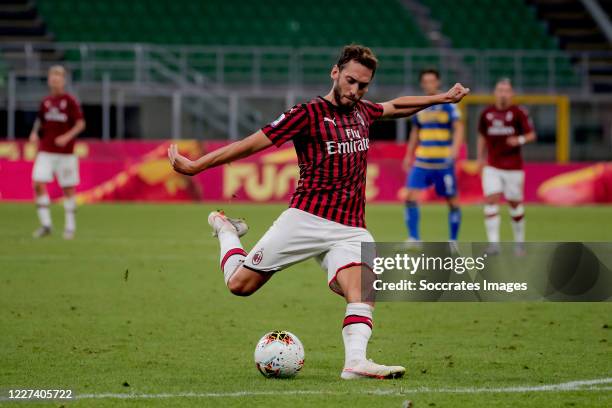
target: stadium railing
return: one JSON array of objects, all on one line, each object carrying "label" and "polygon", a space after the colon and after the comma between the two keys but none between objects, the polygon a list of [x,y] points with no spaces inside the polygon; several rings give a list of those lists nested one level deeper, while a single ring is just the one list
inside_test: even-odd
[{"label": "stadium railing", "polygon": [[[0,49],[10,67],[26,70],[62,61],[72,68],[74,81],[99,82],[105,73],[109,74],[113,82],[195,83],[218,88],[247,85],[256,90],[264,87],[277,86],[302,89],[328,82],[327,74],[337,55],[339,49],[327,47],[226,47],[166,46],[146,44],[96,43],[71,43],[27,44],[0,44]],[[612,52],[573,52],[553,50],[493,50],[377,48],[376,53],[380,60],[375,86],[415,89],[418,79],[418,74],[423,68],[438,68],[447,83],[458,81],[469,83],[474,91],[487,92],[497,79],[503,76],[512,79],[518,91],[579,94],[584,95],[592,92],[588,73],[590,60],[599,56],[611,56]],[[12,61],[9,56],[17,54],[25,56],[23,61]]]},{"label": "stadium railing", "polygon": [[[328,73],[337,56],[338,48],[229,47],[162,46],[147,44],[90,43],[16,44],[2,43],[0,48],[6,68],[0,83],[0,106],[7,111],[6,137],[14,138],[17,111],[35,111],[39,100],[46,91],[44,76],[49,65],[62,63],[69,68],[73,88],[85,103],[102,107],[101,134],[103,140],[124,137],[126,125],[125,110],[126,103],[163,98],[170,107],[161,127],[145,130],[148,136],[180,138],[198,137],[235,139],[254,130],[284,107],[317,95],[329,85]],[[557,159],[593,157],[610,144],[603,139],[604,120],[594,120],[579,107],[599,102],[603,113],[612,102],[612,95],[594,94],[589,74],[591,61],[612,56],[612,52],[567,52],[553,51],[410,49],[381,48],[375,50],[381,62],[369,95],[375,101],[405,93],[419,93],[418,74],[421,69],[433,67],[439,69],[446,85],[459,81],[471,87],[474,94],[489,94],[495,81],[502,76],[512,79],[518,94],[529,94],[528,107],[545,116],[537,122],[547,127],[541,132],[542,139],[556,144]],[[570,123],[568,115],[559,115],[559,103],[566,95],[576,109]],[[397,141],[405,140],[406,124],[400,120],[395,128]],[[469,114],[471,124],[479,107],[475,104]],[[116,117],[111,123],[111,111],[113,107]],[[552,96],[555,101],[550,101],[542,96]]]}]

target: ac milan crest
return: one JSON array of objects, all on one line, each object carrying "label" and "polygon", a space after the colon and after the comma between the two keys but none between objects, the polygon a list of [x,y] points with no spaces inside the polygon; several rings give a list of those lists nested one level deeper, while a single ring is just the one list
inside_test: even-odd
[{"label": "ac milan crest", "polygon": [[263,257],[263,250],[260,250],[254,254],[252,261],[254,265],[257,265],[262,261]]},{"label": "ac milan crest", "polygon": [[361,124],[361,126],[365,127],[365,122],[359,112],[356,112],[356,115]]}]

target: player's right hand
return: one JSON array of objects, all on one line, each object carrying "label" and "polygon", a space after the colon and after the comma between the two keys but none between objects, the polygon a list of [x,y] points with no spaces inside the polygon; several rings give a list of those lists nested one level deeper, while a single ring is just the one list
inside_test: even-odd
[{"label": "player's right hand", "polygon": [[193,161],[192,161],[178,153],[178,146],[175,144],[171,144],[168,149],[168,157],[171,164],[174,170],[179,173],[186,175],[193,175],[197,173],[195,170]]},{"label": "player's right hand", "polygon": [[38,143],[39,141],[39,137],[37,132],[31,132],[29,136],[29,142],[34,143]]}]

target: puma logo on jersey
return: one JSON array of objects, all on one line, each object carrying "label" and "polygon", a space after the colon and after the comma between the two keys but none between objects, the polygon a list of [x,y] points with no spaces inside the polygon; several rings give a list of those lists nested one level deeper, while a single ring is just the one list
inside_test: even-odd
[{"label": "puma logo on jersey", "polygon": [[337,126],[335,120],[331,118],[325,117],[323,118],[324,122],[331,122],[336,128]]}]

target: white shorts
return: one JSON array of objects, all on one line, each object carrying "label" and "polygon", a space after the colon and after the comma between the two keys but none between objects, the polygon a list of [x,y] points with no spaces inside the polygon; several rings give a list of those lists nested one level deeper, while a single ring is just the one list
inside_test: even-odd
[{"label": "white shorts", "polygon": [[482,173],[482,186],[484,195],[489,196],[494,194],[503,193],[506,200],[513,201],[523,201],[524,175],[524,170],[506,170],[500,169],[490,166],[485,166]]},{"label": "white shorts", "polygon": [[79,166],[77,157],[72,154],[64,154],[44,152],[39,152],[35,161],[32,174],[32,180],[36,182],[48,183],[53,181],[54,176],[57,177],[58,182],[61,187],[73,187],[78,185],[80,180],[79,175]]},{"label": "white shorts", "polygon": [[342,295],[342,291],[336,281],[336,275],[340,270],[353,266],[362,265],[361,242],[374,242],[372,235],[364,228],[348,226],[322,218],[301,210],[293,208],[289,208],[280,215],[270,228],[248,254],[243,265],[247,268],[261,273],[273,273],[310,258],[315,258],[322,268],[327,271],[328,285],[335,292]]}]

